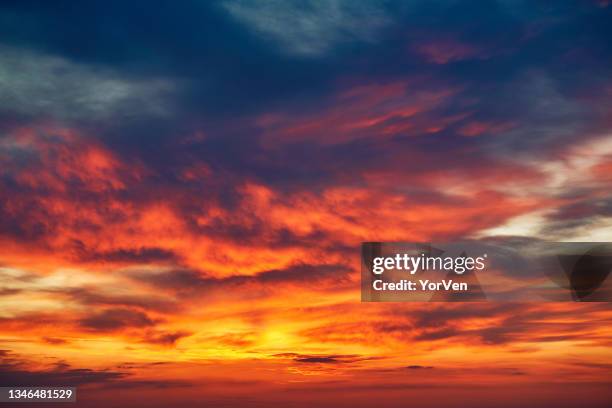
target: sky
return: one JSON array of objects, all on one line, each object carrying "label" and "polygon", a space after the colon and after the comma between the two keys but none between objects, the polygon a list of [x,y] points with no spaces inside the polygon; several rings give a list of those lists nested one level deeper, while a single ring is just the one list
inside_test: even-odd
[{"label": "sky", "polygon": [[411,404],[426,407],[605,407],[612,396],[612,309],[608,303],[360,303],[360,243],[366,241],[419,242],[503,237],[526,241],[609,241],[612,224],[612,7],[608,1],[424,1],[273,1],[38,2],[5,0],[0,7],[0,385],[78,385],[78,405],[93,407],[257,407],[278,404],[289,407],[401,407]]}]

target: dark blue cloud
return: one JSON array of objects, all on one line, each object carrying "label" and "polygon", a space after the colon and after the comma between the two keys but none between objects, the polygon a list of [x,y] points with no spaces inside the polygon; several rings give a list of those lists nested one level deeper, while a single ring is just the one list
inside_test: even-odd
[{"label": "dark blue cloud", "polygon": [[[549,153],[579,135],[595,135],[606,127],[604,106],[609,104],[611,46],[610,9],[589,1],[534,2],[514,1],[479,1],[351,2],[330,0],[318,3],[282,2],[267,5],[251,1],[185,2],[152,4],[141,2],[8,2],[0,12],[0,41],[11,61],[1,72],[0,81],[11,84],[13,97],[0,98],[0,121],[3,128],[55,118],[101,139],[116,153],[129,159],[138,158],[156,170],[158,182],[176,183],[176,168],[191,162],[206,162],[230,184],[249,178],[287,188],[297,185],[316,187],[353,172],[353,183],[359,183],[359,173],[350,169],[383,168],[391,152],[403,151],[407,155],[434,148],[442,167],[455,152],[492,157],[529,153]],[[351,140],[339,145],[320,145],[325,133],[310,140],[284,141],[271,149],[262,145],[266,130],[256,125],[257,118],[266,113],[323,115],[337,104],[336,95],[354,85],[390,83],[407,80],[421,89],[445,87],[458,90],[451,98],[422,117],[433,125],[449,117],[465,116],[437,133],[433,140],[419,140],[419,130],[397,132],[386,145],[380,145],[376,128],[359,140]],[[481,125],[483,134],[502,133],[505,137],[470,139],[461,134]],[[200,141],[182,142],[198,131],[206,135]],[[413,88],[408,86],[406,97],[408,102]]]}]

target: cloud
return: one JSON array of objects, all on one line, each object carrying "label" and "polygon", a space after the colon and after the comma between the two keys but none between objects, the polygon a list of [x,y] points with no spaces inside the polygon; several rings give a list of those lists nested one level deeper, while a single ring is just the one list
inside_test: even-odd
[{"label": "cloud", "polygon": [[39,387],[43,386],[74,387],[85,385],[102,385],[105,389],[130,388],[170,388],[190,386],[194,383],[187,381],[170,379],[160,380],[134,378],[130,372],[107,369],[99,369],[75,368],[61,360],[49,367],[29,367],[26,360],[8,350],[0,350],[0,383],[19,387],[32,386]]},{"label": "cloud", "polygon": [[122,308],[112,308],[100,312],[94,313],[79,320],[79,324],[83,329],[101,332],[110,332],[123,329],[150,327],[156,323],[143,312]]},{"label": "cloud", "polygon": [[293,361],[300,364],[330,364],[339,365],[350,364],[360,362],[380,359],[377,357],[357,355],[358,354],[344,355],[340,354],[336,355],[308,355],[296,353],[283,353],[272,356],[281,359],[289,358]]},{"label": "cloud", "polygon": [[79,368],[72,368],[63,362],[59,362],[49,368],[42,368],[36,369],[27,367],[27,362],[18,355],[8,350],[3,350],[0,354],[0,383],[15,386],[76,386],[84,384],[97,383],[106,383],[124,378],[126,374],[121,372],[108,370],[98,370]]},{"label": "cloud", "polygon": [[[337,319],[331,324],[314,326],[299,333],[314,342],[323,342],[329,344],[361,344],[366,345],[372,342],[385,343],[399,347],[410,343],[413,355],[418,356],[420,351],[425,356],[437,350],[443,350],[454,344],[461,344],[465,347],[483,348],[514,347],[528,343],[536,345],[542,342],[587,342],[594,346],[604,346],[607,341],[598,335],[600,325],[603,321],[607,321],[605,304],[582,305],[578,308],[573,304],[548,304],[543,307],[527,307],[523,304],[509,304],[479,303],[478,307],[468,304],[429,305],[425,307],[413,304],[397,305],[393,311],[383,310],[379,313],[362,314],[358,324],[350,319]],[[569,315],[573,316],[573,320],[564,320]]]},{"label": "cloud", "polygon": [[173,346],[181,339],[192,335],[193,333],[186,331],[165,332],[161,331],[152,331],[146,333],[143,341],[147,343],[160,345],[165,346]]},{"label": "cloud", "polygon": [[106,383],[116,380],[123,378],[123,373],[108,371],[97,371],[89,369],[73,369],[58,371],[30,371],[10,368],[0,366],[0,381],[4,384],[10,384],[14,386],[40,386],[44,384],[46,386],[74,386],[93,383]]},{"label": "cloud", "polygon": [[331,363],[338,363],[341,361],[337,358],[339,357],[331,356],[324,356],[320,357],[304,357],[296,358],[295,361],[299,363],[322,363],[326,364]]},{"label": "cloud", "polygon": [[140,115],[151,116],[167,114],[171,108],[171,97],[176,85],[166,79],[145,79],[125,76],[110,69],[73,62],[59,55],[53,55],[5,46],[0,46],[0,58],[3,62],[0,68],[0,87],[4,90],[0,96],[0,112],[10,112],[28,117],[38,118],[42,117],[63,120],[101,120],[113,118],[127,119]]},{"label": "cloud", "polygon": [[41,293],[43,292],[54,295],[65,296],[81,305],[94,306],[131,307],[164,313],[170,313],[180,311],[180,304],[173,299],[153,294],[140,294],[134,293],[137,288],[133,288],[129,291],[124,290],[122,294],[118,294],[116,290],[111,293],[99,288],[80,286],[82,287],[64,288],[45,288],[39,289]]},{"label": "cloud", "polygon": [[344,0],[319,0],[304,2],[296,1],[242,0],[223,3],[223,7],[235,18],[263,37],[274,41],[280,45],[282,50],[289,54],[304,57],[314,57],[326,54],[334,47],[346,42],[357,41],[371,42],[376,40],[378,32],[393,22],[392,17],[385,9],[382,2],[372,1],[353,2]]},{"label": "cloud", "polygon": [[70,340],[54,337],[43,337],[41,340],[46,343],[53,345],[61,345],[68,344]]},{"label": "cloud", "polygon": [[159,263],[165,261],[176,261],[176,255],[171,251],[162,248],[148,247],[143,247],[141,248],[127,249],[121,248],[108,251],[104,251],[96,252],[85,249],[78,255],[84,262],[93,261],[102,261],[128,263]]},{"label": "cloud", "polygon": [[332,282],[336,288],[346,282],[349,269],[343,265],[316,265],[298,264],[284,269],[263,271],[253,275],[235,275],[223,278],[212,277],[193,270],[173,270],[157,272],[130,271],[126,274],[137,281],[150,285],[162,290],[170,289],[182,295],[199,296],[203,293],[217,291],[226,291],[241,288],[245,289],[253,285],[260,286],[264,288],[272,288],[278,285],[293,285],[298,286],[313,285],[319,287],[326,282]]},{"label": "cloud", "polygon": [[383,83],[365,83],[337,90],[330,101],[324,100],[325,106],[314,111],[299,109],[292,111],[266,113],[257,119],[257,125],[263,130],[263,141],[269,146],[307,141],[325,145],[334,144],[346,144],[352,141],[366,138],[375,139],[382,143],[394,136],[410,135],[415,136],[435,133],[443,129],[443,123],[432,125],[431,116],[435,117],[458,92],[458,88],[446,87],[433,81],[426,89],[412,79]]},{"label": "cloud", "polygon": [[1,289],[0,290],[0,297],[5,296],[10,296],[21,293],[21,291],[20,289],[10,288],[3,288]]},{"label": "cloud", "polygon": [[487,56],[475,46],[449,38],[447,39],[439,39],[436,41],[424,41],[415,45],[414,48],[416,52],[422,55],[429,62],[436,64],[446,64],[452,62],[464,60],[472,58],[483,58]]},{"label": "cloud", "polygon": [[[484,117],[489,115],[490,110],[506,109],[506,116],[510,116],[510,121],[514,125],[500,128],[501,136],[489,140],[484,150],[504,156],[518,151],[527,157],[540,153],[554,152],[561,143],[573,140],[577,135],[594,137],[598,135],[590,130],[591,123],[597,116],[596,112],[588,109],[581,101],[568,95],[563,89],[563,83],[544,70],[531,69],[523,71],[511,80],[501,84],[499,92],[493,95],[483,97],[483,102],[490,104],[493,97],[498,105],[493,109],[484,107],[480,115]],[[521,118],[520,124],[516,119]]]}]

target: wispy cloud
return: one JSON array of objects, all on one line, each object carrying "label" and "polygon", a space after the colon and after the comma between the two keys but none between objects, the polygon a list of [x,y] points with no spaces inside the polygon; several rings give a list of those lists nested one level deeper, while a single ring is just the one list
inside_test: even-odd
[{"label": "wispy cloud", "polygon": [[107,67],[89,65],[72,61],[60,55],[47,54],[42,52],[5,46],[0,46],[0,86],[3,90],[0,96],[0,111],[5,113],[10,112],[28,117],[45,117],[50,119],[73,120],[129,119],[139,115],[166,115],[173,107],[172,97],[177,85],[170,80],[162,78],[152,79],[144,79],[119,73]]},{"label": "wispy cloud", "polygon": [[392,15],[384,8],[384,2],[376,1],[369,1],[354,2],[342,0],[288,1],[263,0],[226,1],[223,6],[232,16],[266,39],[276,42],[285,53],[305,57],[314,57],[326,54],[336,46],[354,41],[372,42],[376,40],[379,32],[393,22]]}]

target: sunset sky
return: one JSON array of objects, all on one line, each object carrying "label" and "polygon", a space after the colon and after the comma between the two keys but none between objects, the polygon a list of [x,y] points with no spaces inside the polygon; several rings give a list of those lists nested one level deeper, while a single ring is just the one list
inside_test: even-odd
[{"label": "sunset sky", "polygon": [[360,244],[365,241],[420,242],[504,236],[537,241],[612,241],[612,3],[603,0],[549,1],[506,0],[488,1],[231,1],[129,2],[109,1],[3,1],[0,7],[0,385],[78,385],[78,406],[97,407],[440,407],[607,407],[612,399],[612,304],[606,303],[360,303]]}]

